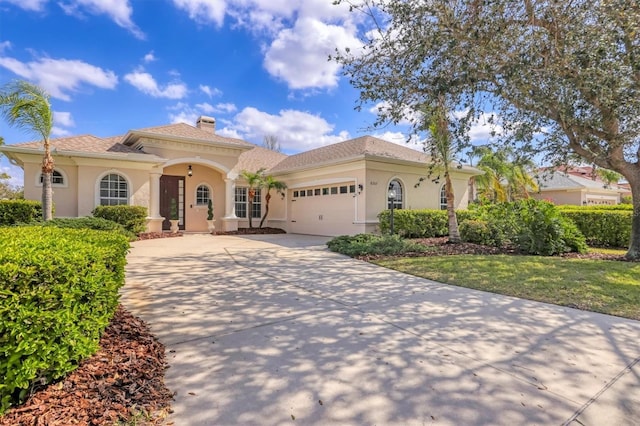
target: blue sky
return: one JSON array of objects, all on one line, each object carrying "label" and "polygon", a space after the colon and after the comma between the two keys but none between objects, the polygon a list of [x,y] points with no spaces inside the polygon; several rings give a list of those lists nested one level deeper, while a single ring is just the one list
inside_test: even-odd
[{"label": "blue sky", "polygon": [[[357,33],[367,27],[361,16],[349,12],[346,5],[336,6],[329,0],[0,0],[0,86],[14,79],[24,79],[40,85],[50,93],[55,118],[54,137],[89,133],[103,137],[123,134],[132,129],[181,122],[193,124],[199,115],[215,116],[219,134],[261,144],[265,135],[276,135],[285,153],[295,153],[370,133],[404,145],[403,128],[369,129],[376,117],[371,110],[354,111],[358,94],[340,74],[339,65],[326,60],[336,47],[358,49]],[[32,136],[9,127],[0,120],[0,134],[8,144],[33,140]],[[14,177],[13,184],[22,184],[22,172],[2,158],[0,168]],[[488,130],[478,127],[472,134],[476,139],[485,137]]]}]

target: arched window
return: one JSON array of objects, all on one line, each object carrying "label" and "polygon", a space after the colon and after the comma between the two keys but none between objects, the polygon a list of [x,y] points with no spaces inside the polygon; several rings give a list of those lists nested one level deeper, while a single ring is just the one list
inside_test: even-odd
[{"label": "arched window", "polygon": [[[54,170],[52,173],[51,179],[52,185],[61,186],[66,186],[65,178],[63,174],[58,170]],[[39,176],[39,184],[42,185],[44,179],[44,175],[41,173]]]},{"label": "arched window", "polygon": [[388,209],[391,209],[393,203],[394,209],[403,209],[403,202],[404,198],[403,193],[403,188],[401,183],[399,180],[393,179],[389,184],[388,190],[391,191],[393,190],[395,193],[395,199],[393,200],[388,199]]},{"label": "arched window", "polygon": [[100,205],[127,205],[129,202],[129,193],[127,180],[122,176],[111,172],[103,177],[100,182]]},{"label": "arched window", "polygon": [[440,195],[440,209],[442,210],[446,210],[447,208],[447,201],[446,188],[446,184],[443,184],[441,188]]},{"label": "arched window", "polygon": [[201,206],[208,205],[209,198],[210,200],[211,198],[211,192],[210,188],[206,185],[202,184],[197,187],[196,192],[196,205]]}]

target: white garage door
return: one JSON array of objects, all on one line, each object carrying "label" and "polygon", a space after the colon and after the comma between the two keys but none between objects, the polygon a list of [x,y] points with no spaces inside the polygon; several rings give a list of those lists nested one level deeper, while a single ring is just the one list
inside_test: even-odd
[{"label": "white garage door", "polygon": [[355,184],[344,184],[330,187],[317,187],[291,190],[289,194],[292,200],[290,216],[291,220],[290,232],[302,234],[335,236],[353,233],[353,224],[355,217],[355,207],[356,203],[355,192]]}]

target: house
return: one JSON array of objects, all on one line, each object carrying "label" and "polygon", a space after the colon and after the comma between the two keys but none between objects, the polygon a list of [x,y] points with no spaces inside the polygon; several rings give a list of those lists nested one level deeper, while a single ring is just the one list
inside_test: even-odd
[{"label": "house", "polygon": [[594,174],[590,167],[580,167],[560,170],[552,169],[542,169],[537,179],[539,188],[538,193],[531,194],[533,198],[548,200],[555,204],[584,205],[614,205],[620,203],[621,196],[627,192],[624,188],[620,187],[616,184],[607,184]]},{"label": "house", "polygon": [[[145,206],[149,211],[148,230],[153,233],[168,229],[169,210],[173,199],[178,208],[181,230],[197,232],[206,231],[207,201],[212,199],[217,230],[232,231],[249,225],[249,214],[255,227],[264,213],[265,192],[258,189],[253,206],[248,204],[248,184],[239,176],[243,170],[256,171],[261,168],[288,186],[283,195],[272,194],[266,226],[282,228],[288,232],[331,236],[376,231],[378,226],[377,213],[391,206],[387,196],[390,187],[396,191],[395,208],[441,208],[446,205],[442,178],[427,175],[428,157],[423,153],[369,136],[362,137],[289,156],[263,148],[242,140],[220,136],[215,133],[215,118],[201,116],[194,127],[183,123],[133,130],[122,136],[103,138],[85,135],[52,139],[51,144],[55,165],[53,176],[55,217],[89,216],[96,206],[125,204]],[[40,141],[1,146],[0,150],[15,164],[23,168],[25,199],[40,200],[42,188],[41,163],[43,149]],[[456,195],[456,208],[466,208],[469,201],[469,179],[482,172],[469,166],[456,165],[451,175]]]}]

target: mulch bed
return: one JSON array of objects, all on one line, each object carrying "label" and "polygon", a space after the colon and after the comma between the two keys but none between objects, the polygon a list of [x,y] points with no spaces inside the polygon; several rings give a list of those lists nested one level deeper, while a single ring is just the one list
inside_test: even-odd
[{"label": "mulch bed", "polygon": [[145,240],[161,238],[165,238],[182,237],[184,233],[180,232],[175,233],[167,232],[150,232],[146,233],[142,233],[138,234],[138,240]]},{"label": "mulch bed", "polygon": [[222,232],[216,232],[217,235],[244,235],[267,234],[283,234],[287,233],[282,229],[278,228],[262,227],[264,228],[240,228],[236,231]]},{"label": "mulch bed", "polygon": [[[429,247],[429,251],[423,252],[407,253],[397,256],[387,256],[371,255],[358,257],[359,259],[368,261],[373,260],[392,257],[420,257],[450,255],[461,255],[465,254],[482,255],[493,255],[498,254],[517,255],[521,254],[514,248],[510,247],[499,248],[470,243],[466,243],[452,244],[448,242],[448,237],[440,237],[438,238],[431,238],[415,239],[414,241]],[[629,261],[621,255],[598,253],[588,253],[584,254],[574,253],[567,253],[560,256],[566,258],[593,259],[600,260]]]},{"label": "mulch bed", "polygon": [[165,347],[151,334],[147,325],[140,319],[132,315],[120,306],[110,324],[106,329],[100,341],[100,350],[92,357],[83,361],[77,369],[61,381],[36,390],[23,405],[8,410],[0,420],[0,426],[114,425],[119,423],[143,425],[161,425],[169,410],[169,405],[174,396],[164,385],[164,373],[168,366],[165,360]]}]

